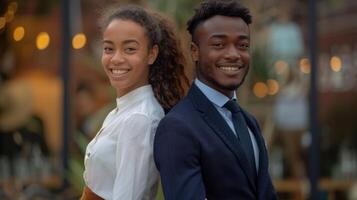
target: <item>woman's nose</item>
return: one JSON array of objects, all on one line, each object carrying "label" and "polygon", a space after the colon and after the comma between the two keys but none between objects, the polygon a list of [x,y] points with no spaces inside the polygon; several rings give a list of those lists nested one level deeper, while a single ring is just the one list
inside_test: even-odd
[{"label": "woman's nose", "polygon": [[118,51],[117,50],[111,59],[111,62],[115,64],[119,64],[124,62],[125,60],[124,56],[123,56],[122,52]]}]

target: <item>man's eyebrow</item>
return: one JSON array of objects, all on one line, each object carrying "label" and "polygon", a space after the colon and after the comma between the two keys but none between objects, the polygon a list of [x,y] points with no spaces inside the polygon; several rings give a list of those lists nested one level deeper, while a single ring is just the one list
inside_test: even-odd
[{"label": "man's eyebrow", "polygon": [[216,33],[215,33],[209,36],[211,37],[208,38],[225,38],[228,36],[226,34]]},{"label": "man's eyebrow", "polygon": [[[209,39],[210,38],[224,38],[229,37],[225,34],[221,33],[217,33],[210,35]],[[241,38],[242,40],[245,39],[249,40],[251,38],[247,35],[240,35],[238,36],[240,40]]]},{"label": "man's eyebrow", "polygon": [[249,35],[241,35],[240,34],[239,39],[243,39],[241,40],[245,39],[249,40],[250,39]]}]

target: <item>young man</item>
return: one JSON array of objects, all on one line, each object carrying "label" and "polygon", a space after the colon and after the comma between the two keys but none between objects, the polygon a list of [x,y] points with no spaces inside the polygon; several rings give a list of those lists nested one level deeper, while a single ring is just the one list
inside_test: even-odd
[{"label": "young man", "polygon": [[193,59],[196,63],[196,70],[197,78],[192,85],[188,94],[161,122],[157,130],[154,145],[154,158],[161,175],[164,194],[166,200],[216,200],[259,199],[263,200],[276,199],[276,195],[268,171],[268,159],[266,147],[257,122],[253,116],[240,108],[236,100],[235,91],[244,81],[249,69],[250,57],[250,35],[249,26],[251,19],[248,9],[244,7],[236,0],[221,1],[217,0],[206,0],[196,10],[195,15],[188,21],[188,30],[192,36],[192,45],[191,50]]}]

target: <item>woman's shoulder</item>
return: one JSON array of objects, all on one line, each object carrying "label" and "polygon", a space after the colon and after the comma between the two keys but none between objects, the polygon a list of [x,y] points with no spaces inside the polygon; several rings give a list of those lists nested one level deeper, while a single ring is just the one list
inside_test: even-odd
[{"label": "woman's shoulder", "polygon": [[160,104],[159,104],[155,98],[148,98],[141,101],[134,105],[133,106],[131,110],[130,108],[130,112],[127,113],[125,119],[145,118],[148,120],[155,120],[160,119],[164,117],[164,111]]}]

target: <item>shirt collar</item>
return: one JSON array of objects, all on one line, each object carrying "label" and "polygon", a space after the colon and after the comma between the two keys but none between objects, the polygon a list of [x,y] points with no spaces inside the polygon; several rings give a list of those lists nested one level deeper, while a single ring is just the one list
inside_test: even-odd
[{"label": "shirt collar", "polygon": [[[230,100],[229,98],[216,90],[210,87],[198,79],[196,78],[194,83],[195,83],[197,87],[201,90],[208,99],[216,105],[220,107],[224,107],[223,106],[226,102]],[[234,90],[234,94],[232,98],[232,99],[236,100],[236,93]]]},{"label": "shirt collar", "polygon": [[118,98],[116,98],[117,108],[120,109],[121,109],[130,105],[136,102],[151,96],[154,96],[153,90],[151,85],[145,85],[131,91],[123,96]]}]

